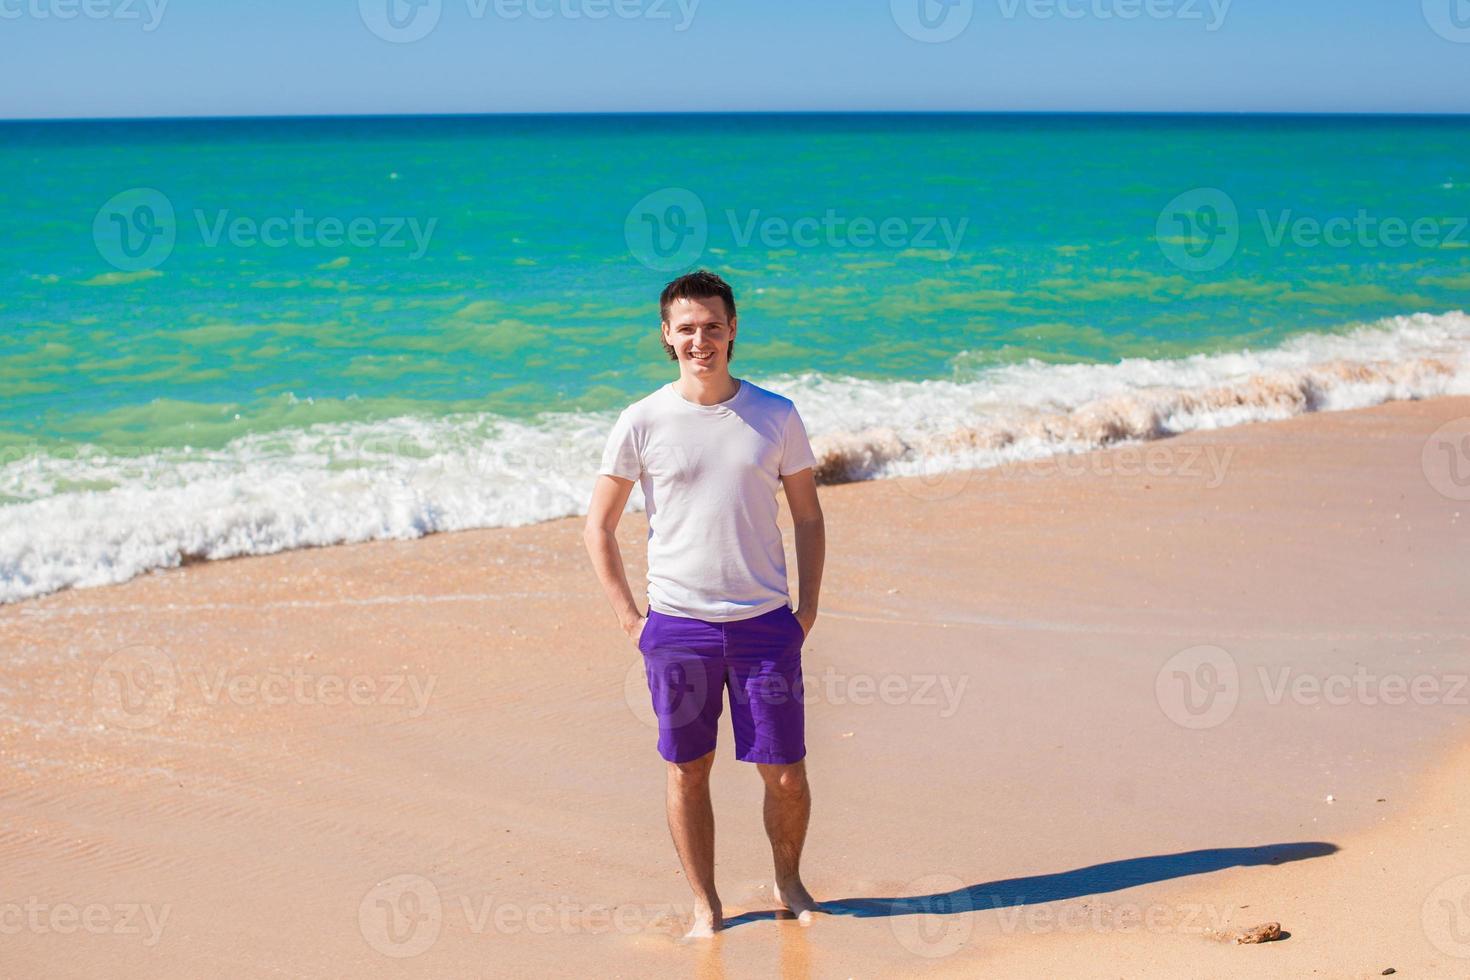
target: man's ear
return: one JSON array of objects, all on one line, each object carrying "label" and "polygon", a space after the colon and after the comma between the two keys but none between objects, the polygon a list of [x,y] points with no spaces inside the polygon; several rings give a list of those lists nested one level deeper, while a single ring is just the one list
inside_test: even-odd
[{"label": "man's ear", "polygon": [[730,335],[730,339],[734,340],[737,332],[738,320],[738,316],[732,316],[729,321]]}]

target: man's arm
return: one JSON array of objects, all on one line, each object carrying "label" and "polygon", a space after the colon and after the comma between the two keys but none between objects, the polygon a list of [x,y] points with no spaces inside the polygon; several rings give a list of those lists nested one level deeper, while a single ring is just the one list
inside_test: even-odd
[{"label": "man's arm", "polygon": [[635,602],[628,582],[616,536],[616,530],[633,487],[633,482],[601,473],[597,479],[589,507],[584,533],[584,542],[599,580],[617,615],[621,628],[631,638],[637,635],[643,616]]},{"label": "man's arm", "polygon": [[823,516],[818,498],[813,468],[810,467],[780,478],[793,520],[799,583],[799,597],[796,613],[806,632],[810,632],[818,610],[818,601],[825,558],[825,529]]}]

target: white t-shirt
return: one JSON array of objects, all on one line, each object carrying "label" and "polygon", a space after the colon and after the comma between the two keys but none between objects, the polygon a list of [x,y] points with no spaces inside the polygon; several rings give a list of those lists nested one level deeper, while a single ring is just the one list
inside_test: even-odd
[{"label": "white t-shirt", "polygon": [[624,410],[612,428],[598,472],[640,482],[648,519],[648,600],[650,608],[664,614],[721,622],[736,621],[764,614],[789,602],[784,549],[778,523],[777,489],[780,478],[816,464],[803,422],[791,400],[742,379],[735,395],[720,404],[703,406],[687,401],[670,382]]}]

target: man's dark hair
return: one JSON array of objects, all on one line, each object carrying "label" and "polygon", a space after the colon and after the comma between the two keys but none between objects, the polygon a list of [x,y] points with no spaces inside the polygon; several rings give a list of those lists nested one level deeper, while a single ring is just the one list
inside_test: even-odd
[{"label": "man's dark hair", "polygon": [[[660,297],[660,310],[661,322],[667,322],[671,305],[679,299],[702,299],[719,298],[723,301],[729,320],[736,318],[736,305],[732,289],[728,283],[716,274],[703,269],[676,278],[667,284]],[[677,359],[677,354],[672,346],[664,341],[663,345],[671,361]],[[728,345],[727,362],[733,360],[735,340],[731,339]]]}]

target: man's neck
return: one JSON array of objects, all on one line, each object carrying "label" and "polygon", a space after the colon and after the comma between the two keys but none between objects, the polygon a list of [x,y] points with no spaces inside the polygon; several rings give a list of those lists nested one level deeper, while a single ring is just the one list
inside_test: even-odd
[{"label": "man's neck", "polygon": [[679,394],[688,401],[705,406],[714,405],[728,400],[734,396],[740,385],[726,370],[721,376],[702,379],[683,374],[674,384]]}]

